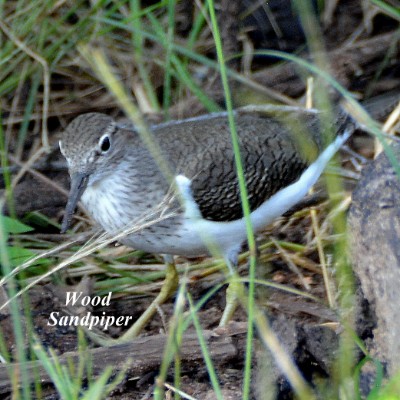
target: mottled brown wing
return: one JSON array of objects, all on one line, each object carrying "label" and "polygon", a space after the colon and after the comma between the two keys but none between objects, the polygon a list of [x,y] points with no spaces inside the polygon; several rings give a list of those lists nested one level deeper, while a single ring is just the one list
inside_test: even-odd
[{"label": "mottled brown wing", "polygon": [[[183,174],[192,180],[191,188],[195,199],[204,218],[213,221],[233,221],[243,216],[238,182],[229,128],[225,117],[199,121],[200,126],[196,123],[182,124],[174,128],[175,134],[173,139],[169,138],[167,132],[163,140],[164,148],[168,147],[166,154],[169,154],[171,164],[175,165],[176,173]],[[277,121],[270,118],[261,118],[247,115],[236,118],[236,125],[239,141],[250,206],[253,211],[280,189],[297,180],[308,164],[299,149],[288,130]],[[180,150],[174,154],[174,148]],[[176,140],[181,140],[178,147]],[[184,148],[191,149],[185,153]]]}]

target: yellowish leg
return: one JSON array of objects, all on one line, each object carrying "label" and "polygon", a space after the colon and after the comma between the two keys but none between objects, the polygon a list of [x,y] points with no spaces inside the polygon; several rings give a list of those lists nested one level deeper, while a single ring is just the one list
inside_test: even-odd
[{"label": "yellowish leg", "polygon": [[[241,245],[233,248],[229,251],[231,252],[226,253],[224,257],[230,276],[230,282],[226,291],[226,305],[218,327],[223,327],[227,325],[237,308],[239,304],[246,304],[247,300],[247,295],[244,286],[240,281],[240,278],[237,272],[238,260],[239,253],[241,249]],[[258,248],[257,250],[257,256],[258,254]]]},{"label": "yellowish leg", "polygon": [[160,292],[158,295],[146,310],[130,329],[117,339],[106,338],[89,331],[87,331],[88,336],[96,343],[103,346],[109,346],[127,342],[138,336],[141,331],[151,319],[157,311],[157,308],[168,300],[176,291],[179,284],[179,276],[172,258],[168,258],[166,264],[166,274],[164,282]]},{"label": "yellowish leg", "polygon": [[244,299],[243,285],[240,281],[240,277],[238,276],[236,268],[238,264],[238,257],[240,245],[236,250],[225,256],[225,260],[230,276],[230,282],[226,290],[226,305],[222,316],[220,321],[219,326],[222,327],[226,326],[231,319],[239,304],[239,299]]},{"label": "yellowish leg", "polygon": [[226,305],[222,316],[220,321],[219,326],[222,327],[226,326],[231,319],[239,304],[238,297],[242,289],[242,284],[234,277],[227,287],[226,292]]}]

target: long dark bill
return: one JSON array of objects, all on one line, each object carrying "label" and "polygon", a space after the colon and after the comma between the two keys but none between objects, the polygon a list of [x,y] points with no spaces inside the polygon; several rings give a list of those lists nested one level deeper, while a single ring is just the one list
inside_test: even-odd
[{"label": "long dark bill", "polygon": [[61,228],[61,233],[65,233],[69,227],[77,204],[86,188],[88,179],[88,174],[84,173],[78,173],[74,173],[71,177],[71,185],[67,204],[65,210]]}]

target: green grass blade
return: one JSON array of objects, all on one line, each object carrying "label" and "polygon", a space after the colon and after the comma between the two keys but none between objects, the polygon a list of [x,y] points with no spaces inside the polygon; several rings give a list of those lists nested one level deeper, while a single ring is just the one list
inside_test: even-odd
[{"label": "green grass blade", "polygon": [[171,89],[172,81],[172,63],[171,61],[173,53],[173,49],[175,26],[175,0],[168,0],[167,10],[168,18],[168,24],[166,38],[166,44],[165,67],[164,77],[163,94],[163,107],[164,115],[168,120],[169,114],[169,109],[171,105],[172,93],[171,94],[172,88]]},{"label": "green grass blade", "polygon": [[392,18],[398,20],[396,21],[400,21],[400,11],[399,7],[395,7],[381,0],[370,0],[370,2],[374,4],[378,7],[386,14]]},{"label": "green grass blade", "polygon": [[189,304],[191,317],[197,334],[206,366],[215,395],[218,400],[223,400],[223,397],[214,366],[212,361],[211,356],[208,350],[206,342],[202,332],[202,328],[201,327],[200,322],[197,316],[197,311],[194,306],[191,298],[189,293],[187,297]]},{"label": "green grass blade", "polygon": [[233,104],[228,80],[228,76],[222,48],[222,43],[214,7],[214,1],[208,0],[208,9],[212,25],[213,33],[220,69],[220,73],[225,96],[225,100],[228,113],[228,117],[232,143],[234,152],[234,157],[240,191],[240,196],[246,227],[249,250],[250,254],[249,267],[249,291],[247,308],[248,312],[248,326],[246,348],[246,353],[244,377],[243,398],[247,400],[250,395],[251,372],[252,356],[253,330],[254,300],[254,283],[256,263],[256,245],[250,217],[251,210],[249,205],[247,189],[244,174],[243,164],[241,159],[240,150],[233,112]]},{"label": "green grass blade", "polygon": [[146,15],[141,13],[140,2],[139,0],[130,0],[131,12],[131,22],[134,29],[135,33],[131,33],[131,37],[133,45],[135,57],[135,61],[137,65],[140,78],[144,85],[146,92],[148,98],[152,107],[155,111],[159,111],[160,108],[158,102],[156,94],[147,69],[144,61],[143,54],[145,53],[144,44],[144,39],[145,39],[141,33],[142,31],[142,26],[141,19]]}]

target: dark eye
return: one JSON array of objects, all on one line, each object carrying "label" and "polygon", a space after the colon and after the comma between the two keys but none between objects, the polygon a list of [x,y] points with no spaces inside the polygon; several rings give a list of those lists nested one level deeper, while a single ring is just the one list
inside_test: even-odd
[{"label": "dark eye", "polygon": [[99,142],[99,146],[101,153],[107,153],[111,146],[111,142],[109,137],[108,135],[104,135],[100,138]]}]

